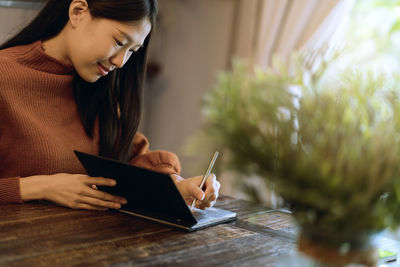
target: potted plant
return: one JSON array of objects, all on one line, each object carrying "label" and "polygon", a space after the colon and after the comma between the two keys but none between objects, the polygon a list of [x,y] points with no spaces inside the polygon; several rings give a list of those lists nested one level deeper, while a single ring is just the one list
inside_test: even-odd
[{"label": "potted plant", "polygon": [[235,63],[231,71],[222,73],[215,87],[205,98],[204,113],[206,120],[205,132],[212,144],[225,152],[224,159],[230,168],[242,174],[242,180],[255,173],[273,187],[289,207],[300,228],[298,243],[299,250],[322,263],[338,265],[348,263],[359,263],[372,266],[376,264],[376,253],[370,237],[388,227],[396,227],[399,221],[398,203],[400,198],[400,99],[397,77],[350,69],[341,71],[333,67],[339,60],[336,55],[327,60],[325,53],[293,55],[288,64],[276,63],[269,69],[261,70],[239,62]]}]

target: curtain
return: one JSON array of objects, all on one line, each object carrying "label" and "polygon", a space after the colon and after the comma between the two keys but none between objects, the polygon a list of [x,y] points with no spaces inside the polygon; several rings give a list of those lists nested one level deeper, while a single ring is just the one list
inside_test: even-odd
[{"label": "curtain", "polygon": [[293,50],[299,50],[307,47],[320,45],[324,42],[329,41],[334,34],[344,23],[349,14],[354,3],[354,0],[237,0],[236,11],[235,31],[233,35],[233,39],[232,56],[247,59],[251,62],[265,68],[270,63],[272,55],[276,55],[285,60]]}]

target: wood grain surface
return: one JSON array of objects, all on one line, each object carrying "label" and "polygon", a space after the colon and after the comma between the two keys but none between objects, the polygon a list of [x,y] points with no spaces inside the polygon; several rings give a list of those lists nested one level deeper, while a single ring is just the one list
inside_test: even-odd
[{"label": "wood grain surface", "polygon": [[73,210],[45,202],[33,202],[20,205],[0,205],[0,266],[157,266],[273,266],[275,261],[281,257],[296,252],[297,228],[290,213],[279,210],[273,210],[242,200],[222,196],[215,206],[238,212],[238,221],[224,224],[189,233],[114,211],[101,212],[97,211]]}]

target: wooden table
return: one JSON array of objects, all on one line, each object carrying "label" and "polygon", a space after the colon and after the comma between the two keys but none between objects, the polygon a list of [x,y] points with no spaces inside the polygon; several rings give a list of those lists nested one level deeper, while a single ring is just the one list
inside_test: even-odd
[{"label": "wooden table", "polygon": [[215,206],[238,212],[238,221],[227,224],[223,224],[194,232],[188,233],[114,211],[99,212],[95,211],[73,210],[42,202],[28,203],[21,205],[0,205],[0,266],[100,266],[104,265],[133,266],[271,266],[283,256],[296,251],[296,243],[297,229],[290,214],[277,210],[273,210],[244,201],[228,197],[221,197]]}]

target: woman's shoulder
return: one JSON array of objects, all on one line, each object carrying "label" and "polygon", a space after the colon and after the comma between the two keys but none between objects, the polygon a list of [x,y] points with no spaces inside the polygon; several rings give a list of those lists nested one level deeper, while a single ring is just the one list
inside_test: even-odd
[{"label": "woman's shoulder", "polygon": [[4,64],[8,64],[11,63],[16,62],[16,52],[15,54],[16,50],[15,47],[11,47],[9,48],[8,48],[0,50],[0,68],[3,67]]},{"label": "woman's shoulder", "polygon": [[[20,62],[24,57],[26,53],[26,47],[24,48],[21,46],[15,46],[0,50],[0,94],[5,90],[3,89],[10,87],[10,84],[14,84],[17,82],[21,81],[21,74],[25,73],[26,70]],[[14,74],[19,73],[19,76]]]},{"label": "woman's shoulder", "polygon": [[[29,69],[29,65],[26,64],[27,61],[35,61],[35,52],[38,42],[34,42],[34,43],[22,45],[14,46],[0,50],[0,80],[3,81],[2,84],[7,81],[13,81],[17,80],[22,77],[25,72]],[[18,73],[18,76],[13,74]]]},{"label": "woman's shoulder", "polygon": [[1,85],[5,83],[7,79],[10,79],[10,72],[13,72],[20,67],[18,67],[19,64],[15,55],[14,54],[13,48],[6,48],[8,49],[0,50],[0,85]]},{"label": "woman's shoulder", "polygon": [[[18,58],[22,56],[21,53],[19,46],[15,46],[17,47],[12,47],[0,50],[0,69],[4,69],[5,68],[9,69],[11,67],[15,67],[18,63]],[[2,73],[1,70],[0,73]]]},{"label": "woman's shoulder", "polygon": [[31,51],[35,49],[35,47],[40,44],[38,42],[34,42],[34,43],[15,46],[10,47],[0,50],[0,67],[1,67],[5,64],[18,64],[19,60],[20,59],[24,57],[28,54],[32,53]]},{"label": "woman's shoulder", "polygon": [[18,68],[18,63],[16,58],[14,54],[13,48],[8,48],[6,49],[0,50],[0,85],[4,84],[7,78],[8,80],[9,78],[9,73]]}]

